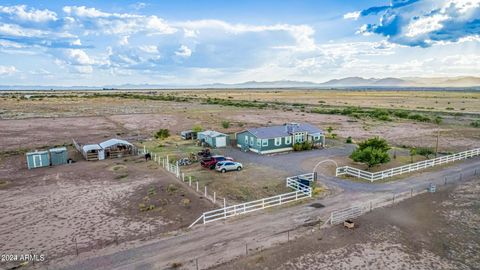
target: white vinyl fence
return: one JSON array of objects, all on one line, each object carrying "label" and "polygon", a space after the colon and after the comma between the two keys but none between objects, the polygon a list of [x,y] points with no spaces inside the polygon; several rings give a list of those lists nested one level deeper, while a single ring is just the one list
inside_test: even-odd
[{"label": "white vinyl fence", "polygon": [[304,175],[289,177],[286,180],[286,186],[295,190],[295,191],[257,200],[226,207],[210,211],[204,213],[188,227],[190,228],[201,221],[204,224],[215,221],[229,218],[235,216],[276,206],[306,198],[310,198],[312,195],[312,188],[299,182],[300,177],[308,181],[313,181],[313,173]]},{"label": "white vinyl fence", "polygon": [[374,173],[365,171],[355,168],[348,166],[338,167],[336,170],[336,176],[347,175],[368,180],[372,182],[390,177],[423,169],[443,164],[478,156],[480,155],[480,148],[476,148],[478,149],[474,149],[450,155],[427,160],[414,163]]}]

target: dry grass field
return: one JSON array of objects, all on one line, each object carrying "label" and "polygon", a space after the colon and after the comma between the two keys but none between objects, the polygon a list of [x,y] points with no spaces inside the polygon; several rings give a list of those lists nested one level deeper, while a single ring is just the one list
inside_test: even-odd
[{"label": "dry grass field", "polygon": [[[438,128],[440,132],[439,149],[443,152],[460,151],[480,146],[480,129],[469,125],[478,118],[480,107],[480,94],[463,92],[412,92],[378,91],[374,92],[354,91],[252,91],[240,90],[218,91],[148,91],[136,96],[124,96],[120,91],[105,97],[94,92],[39,92],[33,97],[25,97],[25,93],[3,93],[0,97],[0,194],[3,199],[0,204],[6,214],[1,216],[0,247],[3,251],[19,252],[28,246],[56,257],[75,253],[73,237],[82,251],[98,248],[124,241],[139,240],[149,237],[151,230],[154,237],[184,228],[213,205],[200,195],[179,182],[157,165],[134,158],[96,162],[83,162],[71,147],[72,139],[82,143],[97,143],[111,137],[124,138],[139,146],[161,154],[183,157],[200,149],[189,142],[179,141],[179,131],[197,126],[231,134],[252,127],[295,122],[308,122],[323,129],[332,128],[337,137],[329,140],[327,149],[309,153],[285,167],[285,159],[279,155],[272,164],[262,163],[253,154],[245,156],[234,151],[219,149],[218,153],[237,157],[246,166],[244,171],[221,174],[201,168],[198,164],[183,167],[184,172],[193,176],[200,184],[218,192],[218,199],[226,197],[229,204],[274,195],[285,191],[284,178],[297,171],[308,171],[319,158],[334,158],[343,165],[352,163],[345,156],[346,150],[345,139],[350,136],[355,142],[375,136],[381,136],[398,149],[398,159],[381,167],[386,168],[409,162],[405,147],[417,146],[434,147]],[[431,117],[431,110],[440,112],[444,120],[441,124],[396,118],[384,121],[366,116],[356,117],[350,115],[314,113],[310,109],[320,106],[341,107],[357,105],[422,110]],[[73,164],[33,170],[26,170],[24,153],[31,150],[51,148],[60,145],[69,145],[71,155],[77,162]],[[229,100],[248,100],[241,106],[223,103],[213,104],[208,102],[208,97]],[[169,129],[172,136],[166,140],[155,140],[152,135],[160,129]],[[154,211],[140,211],[140,204],[156,206]],[[256,106],[262,100],[271,102],[277,99],[277,105]],[[25,224],[16,235],[9,234],[20,223]],[[274,160],[269,156],[261,160]],[[455,108],[452,113],[447,106]],[[469,114],[454,114],[462,111]],[[228,128],[222,122],[229,122]]]}]

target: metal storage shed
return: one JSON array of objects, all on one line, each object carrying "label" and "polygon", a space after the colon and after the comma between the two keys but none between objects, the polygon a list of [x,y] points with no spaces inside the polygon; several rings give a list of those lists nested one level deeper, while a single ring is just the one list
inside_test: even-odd
[{"label": "metal storage shed", "polygon": [[58,165],[67,164],[68,158],[68,152],[66,147],[60,147],[58,148],[53,148],[49,150],[50,154],[50,159],[51,165]]},{"label": "metal storage shed", "polygon": [[82,149],[82,153],[87,161],[96,160],[101,160],[105,159],[104,152],[104,151],[100,145],[98,144],[86,144],[88,145],[84,145],[80,148]]},{"label": "metal storage shed", "polygon": [[225,134],[215,131],[211,130],[207,130],[207,131],[200,132],[197,134],[197,138],[201,141],[202,141],[206,143],[211,147],[215,148],[222,147],[226,147],[228,143],[229,137],[227,134]]},{"label": "metal storage shed", "polygon": [[26,153],[27,165],[28,169],[30,169],[42,167],[46,167],[50,166],[50,162],[49,155],[48,151],[34,151],[36,152],[32,152]]},{"label": "metal storage shed", "polygon": [[119,139],[110,139],[108,140],[103,142],[99,144],[102,149],[103,147],[105,158],[115,158],[120,157],[131,154],[134,152],[134,146],[130,143],[127,141]]}]

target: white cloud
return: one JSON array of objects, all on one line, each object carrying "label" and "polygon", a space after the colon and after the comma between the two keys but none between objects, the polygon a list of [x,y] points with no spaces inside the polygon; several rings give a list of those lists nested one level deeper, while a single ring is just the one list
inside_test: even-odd
[{"label": "white cloud", "polygon": [[11,75],[17,72],[17,69],[13,66],[6,66],[0,65],[0,75]]},{"label": "white cloud", "polygon": [[358,20],[358,19],[360,16],[360,11],[353,11],[355,12],[351,12],[344,14],[343,18],[345,19],[349,19]]},{"label": "white cloud", "polygon": [[411,22],[407,27],[406,31],[405,36],[410,37],[415,37],[420,35],[425,34],[441,29],[444,25],[441,23],[449,19],[448,15],[441,14],[437,14],[432,16],[421,17]]},{"label": "white cloud", "polygon": [[26,21],[40,23],[51,21],[57,21],[57,14],[54,12],[47,9],[42,10],[38,9],[30,8],[32,9],[27,9],[26,5],[17,5],[15,6],[0,6],[0,13],[6,14],[10,15],[12,19],[22,21]]},{"label": "white cloud", "polygon": [[118,45],[125,46],[129,44],[129,36],[122,36],[119,41],[118,43],[120,44]]},{"label": "white cloud", "polygon": [[[106,34],[121,35],[130,35],[136,33],[143,32],[148,35],[167,34],[173,34],[178,30],[171,26],[162,19],[154,15],[148,16],[125,13],[112,13],[104,12],[94,8],[88,8],[84,6],[64,6],[63,11],[70,17],[82,24],[85,29],[87,34],[96,34],[100,31]],[[72,26],[76,25],[74,22]]]},{"label": "white cloud", "polygon": [[71,64],[76,65],[90,65],[95,64],[95,61],[84,51],[80,49],[67,49],[65,55],[66,53],[66,57]]},{"label": "white cloud", "polygon": [[83,74],[89,74],[93,72],[93,70],[92,66],[75,66],[74,68],[76,72]]},{"label": "white cloud", "polygon": [[154,45],[143,45],[145,46],[140,46],[139,49],[144,52],[152,54],[158,53],[158,47]]},{"label": "white cloud", "polygon": [[175,52],[175,55],[187,58],[191,56],[192,52],[191,49],[190,49],[186,46],[185,45],[181,45],[179,49]]},{"label": "white cloud", "polygon": [[187,34],[187,31],[201,34],[202,30],[208,30],[210,31],[214,29],[221,30],[228,34],[238,35],[245,33],[275,32],[285,32],[295,39],[295,45],[285,46],[279,46],[276,48],[287,48],[302,51],[306,51],[315,49],[315,42],[313,38],[314,31],[313,28],[307,25],[294,25],[286,24],[264,25],[234,24],[232,24],[219,20],[197,20],[193,21],[177,22],[172,25],[182,27]]}]

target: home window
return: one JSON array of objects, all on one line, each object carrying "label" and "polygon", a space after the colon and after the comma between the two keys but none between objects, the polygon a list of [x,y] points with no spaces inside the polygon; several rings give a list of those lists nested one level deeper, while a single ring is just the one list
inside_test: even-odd
[{"label": "home window", "polygon": [[250,137],[250,145],[253,146],[254,144],[254,137]]},{"label": "home window", "polygon": [[257,146],[260,147],[262,142],[262,140],[261,139],[257,139]]},{"label": "home window", "polygon": [[291,145],[291,136],[287,136],[286,138],[285,136],[285,144],[289,145],[290,143]]},{"label": "home window", "polygon": [[275,145],[276,146],[280,146],[281,144],[282,138],[281,137],[279,138],[275,138],[275,143],[274,141]]},{"label": "home window", "polygon": [[248,144],[249,141],[247,140],[249,139],[248,136],[245,136],[245,144],[249,145]]},{"label": "home window", "polygon": [[303,135],[302,133],[299,133],[295,134],[295,142],[298,143],[302,143],[303,141]]},{"label": "home window", "polygon": [[262,146],[268,146],[268,139],[263,139],[262,142]]}]

